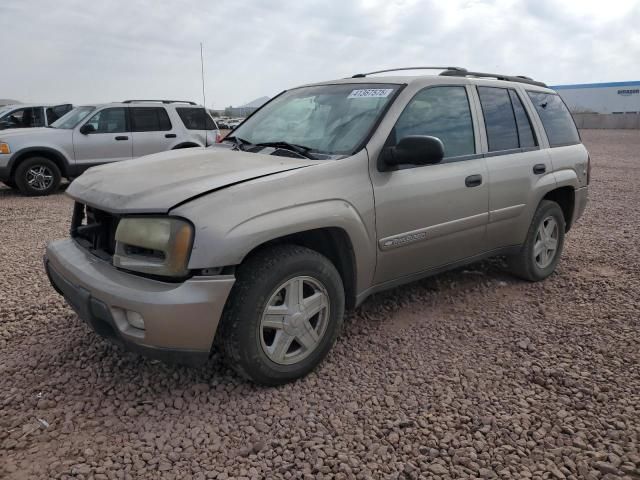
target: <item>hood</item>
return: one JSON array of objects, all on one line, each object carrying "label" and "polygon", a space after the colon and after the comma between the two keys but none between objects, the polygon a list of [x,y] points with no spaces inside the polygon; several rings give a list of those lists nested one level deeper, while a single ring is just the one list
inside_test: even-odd
[{"label": "hood", "polygon": [[66,193],[80,202],[114,213],[166,213],[173,207],[190,199],[225,187],[258,178],[300,168],[309,167],[322,162],[304,159],[297,159],[263,154],[234,151],[224,148],[195,149],[190,149],[169,151],[132,160],[91,168],[71,183]]},{"label": "hood", "polygon": [[59,135],[67,135],[71,134],[72,130],[66,129],[60,129],[44,127],[36,127],[34,128],[12,128],[0,130],[0,139],[5,141],[14,138],[29,136],[40,139],[44,135],[54,136]]}]

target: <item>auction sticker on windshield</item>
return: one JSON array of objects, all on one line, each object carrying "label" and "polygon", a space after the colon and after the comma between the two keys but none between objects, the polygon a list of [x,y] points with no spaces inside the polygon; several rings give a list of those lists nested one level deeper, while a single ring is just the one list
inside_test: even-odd
[{"label": "auction sticker on windshield", "polygon": [[349,94],[348,99],[355,98],[386,98],[394,89],[355,89]]}]

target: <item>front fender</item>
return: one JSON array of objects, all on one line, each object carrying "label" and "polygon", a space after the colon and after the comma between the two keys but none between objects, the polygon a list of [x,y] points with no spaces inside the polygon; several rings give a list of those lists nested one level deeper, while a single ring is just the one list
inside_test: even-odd
[{"label": "front fender", "polygon": [[[364,221],[354,206],[344,200],[335,199],[318,202],[298,204],[254,216],[236,225],[216,238],[210,236],[215,232],[208,229],[199,231],[196,235],[192,254],[188,268],[196,269],[240,264],[247,255],[257,247],[267,242],[293,234],[324,228],[340,228],[346,233],[352,245],[355,259],[357,290],[368,284],[371,280],[375,266],[375,239],[371,238]],[[216,248],[206,248],[214,244]]]}]

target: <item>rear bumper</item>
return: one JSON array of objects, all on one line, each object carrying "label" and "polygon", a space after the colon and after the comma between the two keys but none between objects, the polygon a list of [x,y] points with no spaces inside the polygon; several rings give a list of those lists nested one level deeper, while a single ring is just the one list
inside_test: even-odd
[{"label": "rear bumper", "polygon": [[[195,277],[182,283],[166,283],[122,272],[106,262],[97,258],[79,246],[71,239],[52,242],[48,245],[44,262],[47,273],[52,284],[84,321],[90,325],[96,333],[121,345],[127,350],[166,361],[195,365],[204,363],[208,358],[224,305],[235,280],[233,276]],[[144,319],[144,329],[136,328],[128,322],[132,311]]]}]

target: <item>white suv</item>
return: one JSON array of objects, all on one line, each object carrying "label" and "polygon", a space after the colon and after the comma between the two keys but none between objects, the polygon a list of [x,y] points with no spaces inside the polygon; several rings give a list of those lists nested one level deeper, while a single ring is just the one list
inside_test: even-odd
[{"label": "white suv", "polygon": [[27,195],[48,195],[57,189],[62,177],[73,178],[95,165],[125,160],[173,149],[208,146],[214,144],[219,133],[216,123],[205,109],[192,102],[164,100],[128,100],[120,103],[77,107],[46,128],[5,130],[0,132],[0,180]]}]

